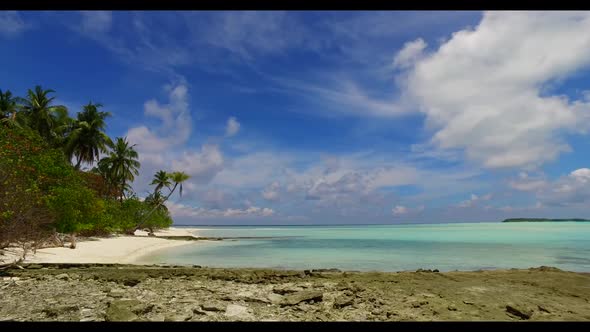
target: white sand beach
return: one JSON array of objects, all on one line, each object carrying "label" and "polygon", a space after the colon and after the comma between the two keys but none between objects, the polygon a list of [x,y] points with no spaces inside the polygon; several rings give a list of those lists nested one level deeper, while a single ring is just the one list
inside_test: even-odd
[{"label": "white sand beach", "polygon": [[[165,239],[152,237],[148,237],[146,232],[141,231],[137,231],[135,236],[120,236],[109,238],[93,238],[78,242],[76,249],[67,248],[68,242],[65,247],[45,248],[37,250],[36,254],[29,253],[25,261],[29,263],[114,263],[131,264],[135,263],[137,259],[158,250],[186,245],[194,245],[196,242],[189,241]],[[155,232],[155,236],[196,236],[198,229],[188,228],[176,228],[172,227],[165,230]]]}]

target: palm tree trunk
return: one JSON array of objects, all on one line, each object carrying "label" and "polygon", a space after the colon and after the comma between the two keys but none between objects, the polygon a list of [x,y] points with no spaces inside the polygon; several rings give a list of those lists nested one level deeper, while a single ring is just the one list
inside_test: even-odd
[{"label": "palm tree trunk", "polygon": [[81,158],[78,157],[77,160],[77,164],[76,162],[75,169],[78,170],[79,170],[81,162],[82,161]]},{"label": "palm tree trunk", "polygon": [[176,182],[173,188],[163,201],[159,202],[144,218],[136,227],[136,230],[140,229],[141,227],[153,212],[166,202],[173,193],[177,187],[179,185]]}]

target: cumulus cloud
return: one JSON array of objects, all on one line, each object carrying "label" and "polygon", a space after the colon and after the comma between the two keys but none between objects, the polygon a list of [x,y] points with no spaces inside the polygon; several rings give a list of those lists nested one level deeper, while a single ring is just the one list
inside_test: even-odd
[{"label": "cumulus cloud", "polygon": [[262,195],[264,199],[271,201],[274,201],[279,200],[280,196],[280,186],[279,182],[275,181],[274,181],[262,191]]},{"label": "cumulus cloud", "polygon": [[566,176],[561,177],[551,183],[543,190],[536,195],[542,203],[546,205],[557,206],[562,206],[585,205],[590,203],[590,168],[581,168],[571,172]]},{"label": "cumulus cloud", "polygon": [[479,203],[483,201],[487,201],[491,199],[492,195],[490,194],[479,196],[475,194],[471,194],[470,198],[461,202],[457,205],[458,207],[463,208],[473,207],[477,205]]},{"label": "cumulus cloud", "polygon": [[402,205],[396,205],[391,211],[393,215],[393,216],[397,216],[410,214],[414,214],[422,212],[425,208],[425,206],[423,205],[414,208],[410,208]]},{"label": "cumulus cloud", "polygon": [[227,122],[226,127],[226,131],[225,135],[228,137],[230,137],[236,135],[240,129],[240,124],[235,117],[230,117]]},{"label": "cumulus cloud", "polygon": [[[587,126],[588,121],[582,121],[589,108],[584,100],[572,100],[557,94],[551,94],[547,85],[564,79],[573,73],[588,67],[590,58],[590,12],[487,12],[476,28],[457,31],[435,51],[418,59],[406,73],[403,82],[404,96],[414,101],[425,114],[427,127],[435,132],[431,142],[441,149],[463,148],[467,157],[490,168],[511,167],[533,167],[554,159],[561,153],[571,150],[560,135],[565,131],[583,130],[580,126]],[[405,48],[397,55],[401,60],[422,49],[420,43],[412,48]]]},{"label": "cumulus cloud", "polygon": [[172,217],[190,217],[191,219],[214,218],[212,219],[221,218],[232,218],[265,217],[272,217],[276,212],[270,208],[264,208],[252,206],[242,209],[231,208],[225,209],[208,209],[200,207],[193,207],[179,203],[167,202],[166,204],[170,212]]},{"label": "cumulus cloud", "polygon": [[536,191],[545,187],[547,184],[547,182],[543,175],[532,176],[532,178],[528,173],[524,172],[520,172],[518,178],[509,182],[509,186],[515,189],[522,191]]},{"label": "cumulus cloud", "polygon": [[129,129],[127,136],[130,142],[137,144],[138,150],[149,153],[158,153],[171,147],[181,145],[185,143],[191,135],[192,127],[192,121],[189,109],[188,98],[188,90],[186,85],[181,84],[175,85],[168,85],[164,87],[168,94],[169,102],[166,104],[160,104],[156,99],[151,99],[144,104],[144,115],[161,120],[161,125],[155,130],[149,128],[143,125]]},{"label": "cumulus cloud", "polygon": [[190,175],[192,180],[197,183],[209,183],[213,177],[223,169],[224,161],[223,156],[217,145],[209,144],[204,144],[200,151],[185,150],[180,157],[172,161],[172,168],[177,171],[183,171]]},{"label": "cumulus cloud", "polygon": [[18,35],[29,27],[21,17],[19,13],[15,11],[0,11],[0,36],[7,37],[13,37]]},{"label": "cumulus cloud", "polygon": [[112,23],[112,12],[108,11],[81,11],[80,13],[82,17],[81,22],[81,27],[84,32],[89,33],[103,33],[107,32],[111,29]]},{"label": "cumulus cloud", "polygon": [[393,62],[393,66],[399,68],[405,68],[410,66],[414,64],[422,55],[424,50],[427,46],[426,42],[423,39],[419,38],[417,40],[405,43],[402,49],[398,52],[394,58]]},{"label": "cumulus cloud", "polygon": [[405,214],[409,211],[408,210],[405,206],[398,206],[400,205],[396,206],[392,209],[392,214],[394,215],[398,215]]}]

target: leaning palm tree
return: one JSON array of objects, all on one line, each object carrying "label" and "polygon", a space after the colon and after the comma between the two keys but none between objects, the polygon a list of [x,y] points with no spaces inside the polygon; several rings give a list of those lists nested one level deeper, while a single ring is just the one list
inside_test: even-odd
[{"label": "leaning palm tree", "polygon": [[45,90],[40,86],[36,86],[34,91],[29,88],[26,98],[18,98],[16,101],[22,103],[22,108],[26,117],[28,125],[33,129],[38,131],[42,137],[49,140],[53,143],[60,138],[59,135],[63,134],[63,129],[68,123],[67,108],[62,105],[51,105],[56,97],[49,97],[50,93],[56,92],[50,89]]},{"label": "leaning palm tree", "polygon": [[162,193],[158,191],[156,192],[148,195],[145,199],[145,201],[149,206],[154,207],[158,210],[164,212],[168,212],[168,209],[164,203],[164,201],[165,197],[161,194]]},{"label": "leaning palm tree", "polygon": [[105,119],[111,115],[109,112],[102,112],[98,110],[103,105],[90,103],[83,107],[83,112],[78,113],[77,120],[74,124],[73,128],[68,137],[65,148],[66,154],[70,161],[75,156],[77,160],[75,167],[79,169],[81,163],[84,162],[91,165],[99,158],[99,153],[103,153],[107,151],[107,147],[112,144],[111,140],[105,132],[106,123]]},{"label": "leaning palm tree", "polygon": [[[140,229],[145,223],[154,211],[158,210],[171,196],[178,187],[179,189],[179,194],[182,198],[183,183],[189,179],[191,179],[189,175],[183,172],[172,172],[168,174],[169,180],[171,180],[174,184],[168,195],[162,200],[155,205],[150,212],[146,214],[143,218],[143,220],[139,223],[135,229],[136,230]],[[150,235],[154,235],[151,232]]]},{"label": "leaning palm tree", "polygon": [[170,188],[171,184],[170,178],[168,173],[162,170],[160,170],[154,174],[154,177],[150,185],[156,185],[155,189],[153,194],[159,193],[160,191],[163,187]]},{"label": "leaning palm tree", "polygon": [[136,145],[130,145],[126,138],[117,137],[115,144],[108,144],[111,149],[108,155],[98,162],[98,169],[103,171],[107,177],[107,181],[110,183],[116,184],[121,191],[120,201],[123,201],[125,191],[130,191],[129,183],[133,182],[135,176],[139,174],[140,163],[138,160],[138,154],[133,147]]}]

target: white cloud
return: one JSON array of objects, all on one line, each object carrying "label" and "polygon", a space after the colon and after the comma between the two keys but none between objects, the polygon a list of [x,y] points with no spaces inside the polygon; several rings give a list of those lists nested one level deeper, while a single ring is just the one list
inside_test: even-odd
[{"label": "white cloud", "polygon": [[473,207],[482,201],[487,201],[491,199],[492,195],[490,194],[479,196],[475,194],[471,194],[470,199],[460,202],[457,206],[461,208],[464,208]]},{"label": "white cloud", "polygon": [[213,218],[213,219],[222,218],[240,218],[263,217],[272,217],[276,212],[270,208],[264,208],[252,206],[244,209],[237,209],[233,208],[223,209],[207,209],[200,207],[193,207],[179,203],[167,202],[166,204],[170,212],[172,217],[182,218],[183,217],[188,217],[192,219]]},{"label": "white cloud", "polygon": [[236,135],[240,129],[240,124],[235,117],[230,117],[227,122],[225,135],[228,137],[230,137]]},{"label": "white cloud", "polygon": [[559,154],[570,150],[560,134],[564,131],[581,130],[589,121],[582,121],[589,108],[585,102],[547,93],[547,84],[562,80],[577,71],[587,67],[590,61],[590,12],[487,12],[477,27],[456,32],[434,52],[423,57],[406,73],[403,85],[405,96],[417,103],[421,111],[425,113],[427,127],[435,131],[432,142],[442,149],[464,148],[466,156],[490,168],[507,167],[531,167],[556,158]]},{"label": "white cloud", "polygon": [[206,144],[202,146],[201,151],[197,151],[185,150],[180,157],[172,161],[171,165],[174,171],[181,171],[185,172],[191,176],[191,180],[197,183],[207,183],[211,181],[215,175],[222,171],[224,164],[224,159],[222,154],[217,145]]},{"label": "white cloud", "polygon": [[271,201],[275,201],[279,199],[280,197],[280,186],[279,182],[275,181],[268,186],[263,190],[262,195],[264,199]]},{"label": "white cloud", "polygon": [[394,215],[398,215],[405,214],[409,211],[408,210],[405,206],[398,206],[400,205],[396,206],[392,209],[392,214]]},{"label": "white cloud", "polygon": [[104,33],[108,32],[111,28],[112,24],[112,12],[108,11],[81,11],[80,13],[82,16],[81,27],[84,32],[91,33]]},{"label": "white cloud", "polygon": [[393,216],[409,215],[412,214],[414,215],[423,212],[426,206],[422,205],[412,208],[401,205],[396,205],[391,211]]},{"label": "white cloud", "polygon": [[426,42],[421,38],[419,38],[414,41],[405,43],[401,51],[398,52],[394,58],[393,63],[393,67],[404,68],[411,66],[422,56],[424,50],[427,46]]},{"label": "white cloud", "polygon": [[518,179],[509,182],[509,186],[515,189],[522,191],[536,191],[543,188],[548,184],[544,176],[540,175],[535,176],[531,177],[528,173],[524,172],[520,172]]},{"label": "white cloud", "polygon": [[185,143],[191,135],[192,127],[192,121],[188,104],[188,90],[185,84],[178,84],[174,86],[169,85],[164,88],[168,93],[169,103],[165,104],[160,104],[156,99],[151,99],[144,104],[144,115],[157,118],[162,121],[161,126],[155,130],[150,129],[144,125],[131,128],[126,135],[131,143],[137,144],[137,150],[148,153],[159,153],[171,147],[181,145]]},{"label": "white cloud", "polygon": [[18,35],[24,31],[29,27],[24,21],[21,17],[19,13],[15,11],[0,11],[0,36],[7,37],[14,37]]},{"label": "white cloud", "polygon": [[537,197],[543,205],[560,206],[567,206],[580,205],[584,206],[590,203],[590,168],[580,168],[550,183],[541,191],[537,193]]}]

